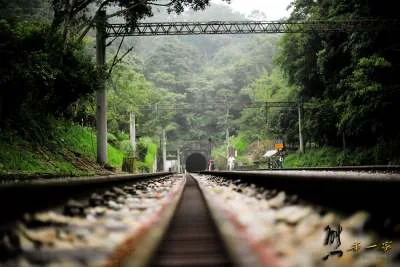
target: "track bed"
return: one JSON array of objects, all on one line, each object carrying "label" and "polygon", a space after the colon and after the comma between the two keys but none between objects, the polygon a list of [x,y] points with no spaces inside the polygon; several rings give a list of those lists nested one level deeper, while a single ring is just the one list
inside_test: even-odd
[{"label": "track bed", "polygon": [[232,266],[232,263],[226,251],[218,234],[207,207],[196,182],[188,175],[182,198],[166,235],[155,255],[152,266]]}]

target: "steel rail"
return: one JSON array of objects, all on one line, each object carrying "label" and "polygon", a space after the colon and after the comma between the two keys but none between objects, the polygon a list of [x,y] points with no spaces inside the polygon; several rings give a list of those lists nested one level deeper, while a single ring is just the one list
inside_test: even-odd
[{"label": "steel rail", "polygon": [[53,179],[43,179],[14,183],[0,184],[0,208],[1,212],[0,219],[0,223],[10,221],[20,217],[23,213],[41,210],[65,204],[65,201],[71,198],[79,198],[97,190],[104,190],[114,185],[122,184],[142,179],[147,179],[172,175],[171,171],[149,174],[126,174],[105,176],[83,177],[73,177]]},{"label": "steel rail", "polygon": [[123,24],[110,24],[106,25],[106,33],[107,37],[129,36],[146,36],[169,35],[189,35],[212,34],[251,34],[274,33],[300,33],[315,32],[319,33],[340,32],[352,32],[386,30],[396,31],[400,30],[400,25],[399,20],[377,19],[361,19],[359,20],[338,20],[334,21],[330,20],[300,21],[220,21],[198,22],[163,22],[139,23],[135,25]]},{"label": "steel rail", "polygon": [[328,170],[289,170],[279,169],[279,171],[273,170],[242,171],[219,171],[199,172],[201,173],[227,177],[234,176],[253,177],[275,179],[300,180],[313,180],[311,181],[320,180],[327,182],[345,182],[349,181],[356,182],[383,183],[392,183],[396,185],[400,185],[400,173],[388,173],[374,172],[376,173],[358,171],[353,168],[353,171],[345,170],[338,171]]},{"label": "steel rail", "polygon": [[186,176],[187,181],[180,202],[172,220],[169,228],[157,252],[153,257],[153,261],[150,266],[153,267],[161,266],[165,267],[170,266],[234,266],[223,244],[220,236],[215,226],[215,222],[212,220],[208,204],[197,183],[190,175]]},{"label": "steel rail", "polygon": [[257,168],[257,165],[250,165],[248,166],[239,166],[237,170],[240,171],[354,171],[361,172],[359,171],[366,172],[364,171],[371,172],[400,172],[400,165],[394,165],[390,166],[384,165],[380,165],[358,166],[348,166],[326,167],[304,167],[282,168]]},{"label": "steel rail", "polygon": [[[137,179],[146,178],[158,177],[162,176],[171,175],[171,172],[158,172],[160,173],[140,174],[124,174],[104,175],[92,176],[70,177],[63,177],[51,178],[39,179],[33,178],[29,180],[25,179],[21,182],[17,179],[18,182],[12,182],[13,177],[8,178],[12,181],[8,183],[0,184],[0,194],[6,191],[13,190],[19,190],[23,189],[34,190],[34,188],[40,188],[73,187],[79,187],[89,185],[105,184],[109,184]],[[3,181],[7,181],[4,178]]]},{"label": "steel rail", "polygon": [[393,214],[393,204],[398,202],[398,197],[400,190],[400,173],[367,172],[352,170],[283,170],[277,171],[273,170],[259,171],[222,171],[200,172],[200,174],[204,174],[232,179],[236,179],[246,183],[252,183],[260,185],[270,189],[283,190],[292,194],[298,195],[305,199],[331,207],[339,207],[342,209],[348,209],[352,211],[357,209],[372,210],[381,213]]}]

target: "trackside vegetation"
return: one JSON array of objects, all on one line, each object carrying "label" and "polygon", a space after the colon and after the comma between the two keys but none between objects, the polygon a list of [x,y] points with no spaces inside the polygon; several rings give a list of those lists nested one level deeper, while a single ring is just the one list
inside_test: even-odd
[{"label": "trackside vegetation", "polygon": [[[107,50],[109,62],[104,70],[95,66],[94,34],[91,30],[92,24],[100,10],[107,9],[109,18],[122,19],[133,25],[139,20],[152,15],[153,1],[121,1],[117,0],[100,2],[96,1],[40,0],[4,1],[0,0],[0,74],[0,172],[5,175],[26,174],[76,175],[102,173],[119,170],[124,156],[132,156],[133,149],[129,141],[129,115],[135,113],[142,129],[138,142],[135,158],[139,171],[146,172],[152,170],[156,158],[158,133],[163,128],[174,128],[168,122],[174,113],[166,112],[155,116],[147,111],[140,110],[140,106],[158,103],[174,103],[179,100],[175,93],[156,87],[144,77],[142,64],[132,54],[124,58],[113,57],[117,54],[118,44],[114,43]],[[104,82],[109,92],[108,104],[109,108],[108,163],[101,167],[95,163],[96,139],[93,130],[95,126],[95,110],[94,91]],[[180,0],[171,2],[167,7],[171,12],[182,13],[187,7],[197,11],[206,8],[208,1],[202,0]],[[125,45],[121,52],[127,52]]]},{"label": "trackside vegetation", "polygon": [[54,128],[48,134],[44,134],[42,142],[34,142],[30,139],[25,139],[16,133],[12,135],[3,135],[0,139],[0,176],[14,175],[19,176],[34,175],[38,176],[43,175],[52,176],[73,176],[103,174],[109,174],[111,170],[118,170],[120,168],[124,154],[121,150],[111,145],[108,146],[109,166],[107,170],[96,164],[96,136],[91,128],[80,126],[82,125],[72,124],[68,121],[63,121],[52,119]]},{"label": "trackside vegetation", "polygon": [[[167,151],[175,152],[188,142],[208,142],[217,168],[226,169],[227,153],[232,149],[237,151],[237,165],[257,165],[265,163],[264,153],[273,148],[276,140],[283,140],[287,148],[284,167],[355,165],[378,164],[383,165],[400,164],[400,129],[396,118],[400,111],[400,89],[398,79],[400,75],[399,36],[379,27],[376,31],[280,34],[264,35],[179,36],[107,39],[106,68],[98,68],[95,63],[95,33],[90,27],[101,9],[106,11],[109,22],[133,24],[140,22],[165,21],[216,21],[270,20],[261,11],[246,15],[234,11],[227,5],[210,4],[208,0],[180,0],[168,2],[166,7],[160,6],[158,1],[23,0],[17,1],[0,0],[0,173],[45,173],[73,175],[103,173],[120,170],[124,157],[134,158],[136,172],[150,172],[161,163],[160,142],[161,132],[166,131]],[[356,20],[366,18],[397,19],[399,13],[393,3],[372,0],[365,4],[362,0],[330,1],[293,0],[291,6],[290,20]],[[96,164],[95,112],[96,106],[94,95],[100,84],[105,84],[107,90],[109,155],[107,164],[103,167]],[[266,108],[265,102],[304,103],[302,127],[306,154],[298,154],[299,127],[297,108],[292,107]],[[130,121],[134,116],[136,125],[136,149],[129,138]]]}]

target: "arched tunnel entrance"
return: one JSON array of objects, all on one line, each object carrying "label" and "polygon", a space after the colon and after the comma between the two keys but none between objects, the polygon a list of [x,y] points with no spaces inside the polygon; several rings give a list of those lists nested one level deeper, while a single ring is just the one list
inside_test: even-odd
[{"label": "arched tunnel entrance", "polygon": [[207,169],[207,161],[205,157],[200,153],[194,153],[190,155],[187,158],[185,163],[186,169],[189,172],[203,171]]}]

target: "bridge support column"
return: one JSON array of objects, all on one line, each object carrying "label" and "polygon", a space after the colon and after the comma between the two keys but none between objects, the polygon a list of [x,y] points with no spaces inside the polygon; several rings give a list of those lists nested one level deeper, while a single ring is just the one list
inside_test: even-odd
[{"label": "bridge support column", "polygon": [[[104,165],[107,161],[107,104],[105,84],[101,83],[98,88],[96,92],[96,117],[97,151],[97,162]],[[99,11],[97,16],[96,25],[96,56],[97,66],[99,69],[103,69],[105,65],[106,33],[105,27],[106,21],[106,15],[105,11]]]}]

